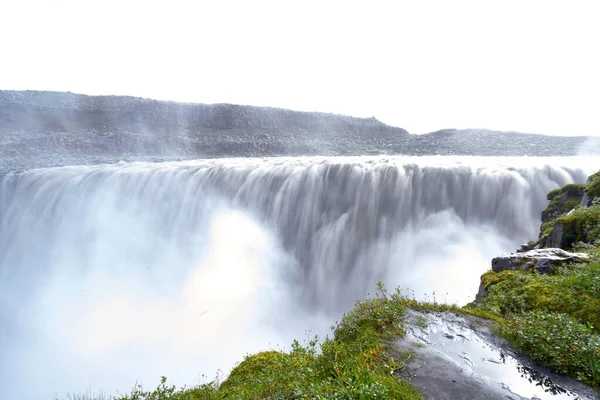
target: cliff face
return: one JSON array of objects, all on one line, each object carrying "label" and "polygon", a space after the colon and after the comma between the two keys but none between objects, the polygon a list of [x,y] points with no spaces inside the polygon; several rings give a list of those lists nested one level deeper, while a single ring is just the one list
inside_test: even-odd
[{"label": "cliff face", "polygon": [[475,130],[460,131],[448,130],[425,135],[409,135],[406,130],[387,125],[373,118],[365,119],[339,115],[225,104],[209,105],[169,102],[118,96],[88,96],[69,93],[25,91],[0,91],[0,169],[80,163],[109,162],[121,159],[239,157],[269,156],[402,154],[413,155],[439,154],[448,155],[505,155],[560,156],[576,155],[586,138],[554,137]]}]

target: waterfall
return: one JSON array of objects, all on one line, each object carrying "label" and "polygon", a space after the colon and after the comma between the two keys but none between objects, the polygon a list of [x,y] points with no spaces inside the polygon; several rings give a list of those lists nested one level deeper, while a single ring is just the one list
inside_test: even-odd
[{"label": "waterfall", "polygon": [[301,327],[326,319],[328,324],[382,281],[389,287],[401,286],[418,297],[435,292],[438,300],[465,303],[474,297],[480,274],[488,268],[490,258],[538,235],[540,213],[547,203],[545,193],[566,183],[583,182],[600,162],[590,158],[392,157],[233,159],[169,163],[126,163],[4,172],[0,177],[0,354],[0,398],[12,398],[29,384],[32,399],[92,385],[107,390],[134,383],[138,376],[155,378],[161,374],[196,381],[198,371],[212,373],[223,358],[228,366],[246,353],[302,335]]}]

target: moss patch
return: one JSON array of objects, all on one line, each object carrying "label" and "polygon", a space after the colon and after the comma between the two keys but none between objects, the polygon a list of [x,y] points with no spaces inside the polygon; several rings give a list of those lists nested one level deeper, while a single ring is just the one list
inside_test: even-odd
[{"label": "moss patch", "polygon": [[586,188],[586,184],[568,184],[560,188],[550,191],[547,195],[547,200],[552,201],[556,199],[562,195],[566,195],[570,197],[573,196],[580,196]]},{"label": "moss patch", "polygon": [[541,233],[540,236],[540,240],[542,241],[548,237],[548,236],[552,231],[557,221],[553,219],[542,224],[540,229]]},{"label": "moss patch", "polygon": [[481,283],[486,291],[492,285],[499,283],[501,280],[501,275],[497,273],[492,270],[485,272],[481,277]]},{"label": "moss patch", "polygon": [[486,273],[487,295],[477,309],[495,314],[503,318],[529,311],[541,309],[556,312],[569,314],[582,323],[588,323],[594,326],[594,330],[600,333],[600,263],[596,261],[562,269],[560,273],[553,275],[545,275],[527,271],[502,271],[498,273],[491,271]]},{"label": "moss patch", "polygon": [[600,171],[599,171],[589,177],[587,183],[587,185],[585,191],[588,196],[593,197],[600,197]]}]

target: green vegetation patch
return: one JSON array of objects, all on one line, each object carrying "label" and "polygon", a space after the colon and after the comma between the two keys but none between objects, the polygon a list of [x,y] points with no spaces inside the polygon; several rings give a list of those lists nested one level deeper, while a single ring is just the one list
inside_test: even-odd
[{"label": "green vegetation patch", "polygon": [[570,375],[597,388],[600,388],[600,335],[594,333],[590,325],[583,324],[568,314],[537,310],[515,316],[501,326],[501,333],[520,351],[528,355],[533,359],[562,373]]},{"label": "green vegetation patch", "polygon": [[547,200],[552,201],[556,199],[565,194],[568,196],[581,196],[581,193],[586,189],[587,185],[585,184],[568,184],[560,188],[550,191],[547,195]]},{"label": "green vegetation patch", "polygon": [[513,315],[536,310],[543,310],[569,314],[582,323],[593,325],[593,329],[600,333],[600,262],[596,261],[578,264],[560,269],[556,275],[548,275],[527,271],[514,271],[508,270],[497,273],[490,271],[482,276],[482,282],[488,294],[476,308],[506,318]]},{"label": "green vegetation patch", "polygon": [[487,290],[488,290],[490,286],[498,283],[503,280],[502,279],[502,275],[501,275],[497,273],[492,270],[489,270],[481,276],[481,283],[486,291]]}]

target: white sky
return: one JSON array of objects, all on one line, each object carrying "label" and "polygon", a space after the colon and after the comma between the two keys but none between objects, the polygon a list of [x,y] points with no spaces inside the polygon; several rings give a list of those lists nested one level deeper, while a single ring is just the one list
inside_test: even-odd
[{"label": "white sky", "polygon": [[81,0],[0,0],[0,89],[56,90],[92,94],[123,94],[162,99],[210,103],[222,102],[282,107],[300,110],[332,112],[376,118],[418,134],[448,127],[463,128],[474,127],[565,135],[600,134],[600,0],[450,1],[287,1]]}]

